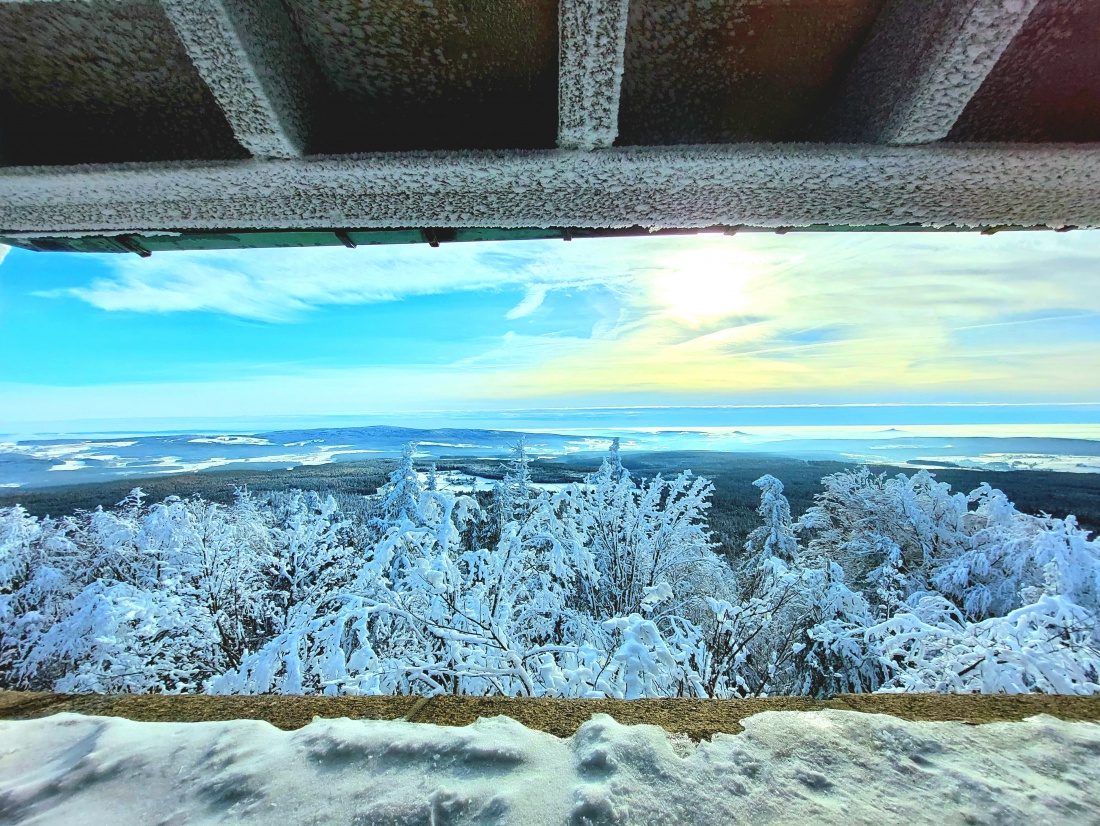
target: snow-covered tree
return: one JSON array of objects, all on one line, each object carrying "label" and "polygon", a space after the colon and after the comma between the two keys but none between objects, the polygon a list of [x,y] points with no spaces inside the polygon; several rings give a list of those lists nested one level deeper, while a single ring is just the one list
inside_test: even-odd
[{"label": "snow-covered tree", "polygon": [[950,691],[1100,693],[1100,546],[1074,519],[1022,514],[1001,492],[984,485],[964,497],[925,472],[887,477],[856,469],[827,477],[814,506],[795,523],[779,479],[759,479],[761,527],[751,532],[735,570],[713,552],[706,517],[712,485],[689,474],[638,482],[622,467],[615,442],[597,473],[552,495],[532,484],[525,444],[519,443],[495,495],[461,495],[419,484],[411,444],[377,497],[345,514],[332,496],[302,490],[256,497],[242,490],[230,505],[173,497],[149,504],[137,488],[116,507],[78,513],[60,520],[37,519],[18,507],[0,510],[0,686],[80,691],[489,694],[578,697],[813,695],[852,691]]},{"label": "snow-covered tree", "polygon": [[1078,526],[1073,515],[1061,519],[1045,516],[1037,517],[1018,512],[1004,494],[986,484],[975,490],[969,498],[977,507],[967,515],[966,528],[968,542],[956,553],[940,562],[933,574],[933,586],[941,593],[953,599],[967,617],[978,620],[1001,615],[1034,601],[1043,594],[1064,596],[1088,610],[1100,612],[1100,545]]},{"label": "snow-covered tree", "polygon": [[844,571],[835,563],[827,563],[822,568],[808,570],[805,576],[808,595],[808,612],[804,621],[805,637],[795,644],[792,659],[792,678],[788,693],[824,697],[842,693],[858,693],[874,691],[882,684],[884,677],[877,650],[858,631],[874,623],[871,606],[861,593],[851,590],[845,583]]},{"label": "snow-covered tree", "polygon": [[387,484],[379,490],[379,521],[383,529],[406,522],[419,523],[419,514],[418,510],[422,489],[418,474],[413,463],[417,445],[414,441],[404,445],[401,457],[395,470],[390,474]]},{"label": "snow-covered tree", "polygon": [[799,555],[799,545],[794,533],[794,526],[788,501],[784,495],[782,482],[770,475],[765,475],[753,483],[761,492],[761,502],[757,511],[765,523],[751,532],[746,543],[746,551],[749,557],[759,564],[763,564],[773,558],[789,563],[795,562]]},{"label": "snow-covered tree", "polygon": [[1077,527],[1072,515],[1064,520],[1020,514],[1001,492],[983,484],[968,497],[956,494],[925,471],[888,480],[859,470],[825,478],[826,492],[799,526],[814,534],[809,547],[823,558],[845,560],[858,573],[847,576],[876,607],[873,620],[850,617],[821,625],[810,634],[828,651],[854,655],[862,689],[890,690],[1094,693],[1100,640],[1096,596],[1100,589],[1100,545]]},{"label": "snow-covered tree", "polygon": [[525,436],[521,435],[512,447],[512,457],[504,466],[504,477],[502,483],[493,490],[498,499],[498,507],[502,524],[511,520],[523,521],[530,514],[531,502],[537,492],[533,486]]},{"label": "snow-covered tree", "polygon": [[612,453],[597,472],[581,485],[569,486],[557,497],[558,505],[589,545],[599,577],[593,585],[582,583],[576,594],[577,605],[591,616],[601,618],[627,616],[638,612],[649,588],[666,582],[679,597],[675,608],[699,616],[706,612],[704,598],[724,591],[730,584],[729,567],[714,554],[705,517],[713,487],[708,480],[685,473],[670,481],[659,476],[639,487],[628,474],[619,472]]},{"label": "snow-covered tree", "polygon": [[616,483],[629,476],[629,471],[623,466],[620,453],[620,438],[615,436],[612,440],[606,460],[610,468],[610,473],[612,481]]},{"label": "snow-covered tree", "polygon": [[345,588],[318,595],[316,600],[299,606],[285,629],[235,669],[209,683],[211,691],[241,693],[322,691],[328,693],[449,692],[463,687],[463,678],[477,677],[465,659],[478,630],[499,650],[499,629],[470,611],[484,608],[484,600],[471,600],[469,589],[478,585],[460,558],[460,525],[477,506],[469,497],[456,497],[446,491],[424,491],[416,512],[435,514],[437,518],[419,525],[407,520],[391,528],[359,566]]},{"label": "snow-covered tree", "polygon": [[[912,594],[929,590],[929,579],[938,564],[967,546],[965,527],[968,510],[966,495],[952,492],[947,484],[936,482],[933,475],[923,470],[909,477],[901,473],[893,477],[871,474],[865,467],[826,476],[822,481],[824,491],[815,497],[815,504],[800,518],[795,530],[809,536],[806,553],[809,560],[833,561],[841,566],[849,586],[864,593],[873,602],[878,603],[889,594],[906,598]],[[886,591],[879,587],[885,574],[891,578]]]},{"label": "snow-covered tree", "polygon": [[71,526],[70,521],[38,520],[19,505],[0,510],[0,686],[23,687],[26,683],[20,666],[27,652],[37,644],[40,638],[67,610],[82,575],[80,553],[68,536]]},{"label": "snow-covered tree", "polygon": [[[322,596],[345,585],[348,579],[349,556],[354,553],[348,527],[332,496],[323,497],[316,493],[295,490],[285,494],[274,494],[269,498],[267,536],[259,560],[265,581],[267,620],[271,629],[277,632],[286,626],[297,605],[306,602],[315,602]],[[252,504],[242,502],[241,507]]]},{"label": "snow-covered tree", "polygon": [[152,692],[175,693],[201,691],[203,682],[223,659],[218,649],[218,634],[209,614],[195,612],[186,598],[170,590],[143,589],[128,583],[101,580],[90,583],[73,600],[66,615],[44,632],[29,653],[23,666],[26,672],[58,676],[51,688],[64,692],[141,693]]},{"label": "snow-covered tree", "polygon": [[[553,498],[529,486],[525,517],[507,520],[495,548],[464,547],[462,524],[477,516],[476,502],[444,492],[424,492],[417,512],[431,515],[420,525],[407,522],[387,532],[348,588],[299,613],[296,622],[233,671],[210,682],[215,691],[301,691],[463,693],[497,693],[531,695],[634,696],[641,684],[656,692],[694,692],[685,641],[692,639],[691,624],[672,612],[691,605],[691,600],[673,600],[672,580],[697,597],[710,591],[715,568],[725,565],[711,552],[701,517],[709,484],[686,476],[673,483],[657,482],[641,491],[624,478],[613,484],[610,462],[585,485],[574,487]],[[623,584],[641,583],[631,601],[635,612],[609,613],[591,600],[604,576],[618,576]],[[634,534],[621,539],[619,568],[607,543],[591,542],[584,525],[629,526]],[[640,673],[650,661],[681,663],[671,671],[644,678]],[[627,558],[633,547],[636,556],[633,573]],[[521,454],[516,476],[512,482],[523,480]]]},{"label": "snow-covered tree", "polygon": [[899,614],[862,632],[865,638],[875,643],[887,681],[881,690],[965,693],[1019,693],[1100,694],[1100,651],[1097,644],[1096,614],[1062,597],[1042,596],[1037,602],[979,623],[967,623],[959,614],[955,606],[937,595],[922,597],[909,613]]}]

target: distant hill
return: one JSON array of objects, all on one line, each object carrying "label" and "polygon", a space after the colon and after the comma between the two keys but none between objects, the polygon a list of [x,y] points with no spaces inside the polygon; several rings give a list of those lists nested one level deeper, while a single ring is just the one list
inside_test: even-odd
[{"label": "distant hill", "polygon": [[[385,426],[274,431],[255,433],[140,435],[127,437],[34,439],[0,444],[0,486],[27,489],[122,479],[133,479],[220,470],[263,471],[398,456],[406,442],[419,442],[418,453],[426,458],[461,457],[505,457],[521,434],[513,431],[469,429],[419,429]],[[606,449],[610,440],[542,433],[525,434],[531,455],[561,456],[569,453]]]}]

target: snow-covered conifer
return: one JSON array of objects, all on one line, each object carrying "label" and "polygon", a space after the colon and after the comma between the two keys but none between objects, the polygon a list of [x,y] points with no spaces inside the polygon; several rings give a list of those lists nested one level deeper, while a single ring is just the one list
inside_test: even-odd
[{"label": "snow-covered conifer", "polygon": [[397,466],[390,475],[387,483],[379,491],[379,519],[383,528],[408,522],[417,523],[420,518],[418,510],[422,489],[414,464],[414,458],[417,446],[415,442],[405,444]]},{"label": "snow-covered conifer", "polygon": [[530,465],[525,436],[521,435],[512,447],[512,458],[504,465],[504,478],[498,490],[500,495],[500,505],[503,521],[515,520],[522,521],[530,515],[531,501],[536,492],[532,485]]},{"label": "snow-covered conifer", "polygon": [[612,439],[606,460],[610,468],[610,473],[612,481],[616,483],[629,476],[629,471],[623,466],[620,453],[620,438],[616,437]]},{"label": "snow-covered conifer", "polygon": [[792,563],[797,560],[799,553],[799,545],[794,533],[793,521],[788,500],[783,494],[783,484],[773,476],[765,475],[753,483],[761,492],[761,502],[757,511],[764,521],[763,525],[750,533],[745,548],[748,556],[762,566],[772,559],[778,559],[785,563]]}]

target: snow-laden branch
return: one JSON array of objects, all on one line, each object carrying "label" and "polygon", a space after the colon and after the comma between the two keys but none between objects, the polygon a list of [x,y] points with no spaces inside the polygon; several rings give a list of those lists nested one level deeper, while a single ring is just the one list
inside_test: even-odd
[{"label": "snow-laden branch", "polygon": [[174,497],[150,505],[138,490],[114,508],[41,521],[18,507],[0,511],[0,686],[74,691],[377,694],[401,693],[633,698],[656,696],[729,697],[869,691],[1100,692],[1100,546],[1072,519],[1022,514],[999,492],[984,485],[965,497],[924,471],[890,478],[855,469],[826,477],[813,507],[795,521],[778,478],[759,479],[761,526],[749,534],[743,553],[729,561],[715,555],[706,520],[712,485],[690,473],[638,482],[624,469],[614,448],[599,472],[550,496],[535,484],[522,442],[493,493],[460,495],[420,483],[410,446],[377,496],[342,499],[298,491],[257,498],[241,490],[232,506]]}]

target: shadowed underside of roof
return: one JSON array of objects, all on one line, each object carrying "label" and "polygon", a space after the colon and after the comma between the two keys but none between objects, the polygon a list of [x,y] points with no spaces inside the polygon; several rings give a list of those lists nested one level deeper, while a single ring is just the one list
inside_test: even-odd
[{"label": "shadowed underside of roof", "polygon": [[[64,241],[75,236],[189,237],[199,246],[248,231],[315,230],[327,244],[335,231],[396,230],[363,243],[458,240],[462,230],[552,229],[699,228],[1100,226],[1100,26],[1100,5],[1067,0],[421,0],[0,0],[0,233],[32,248],[87,248],[99,243]],[[116,238],[98,248],[131,248]]]}]

